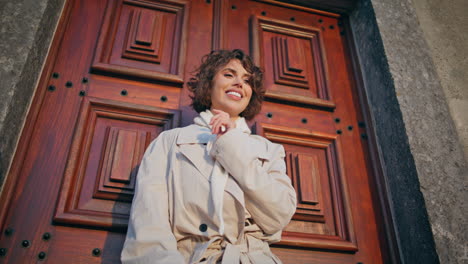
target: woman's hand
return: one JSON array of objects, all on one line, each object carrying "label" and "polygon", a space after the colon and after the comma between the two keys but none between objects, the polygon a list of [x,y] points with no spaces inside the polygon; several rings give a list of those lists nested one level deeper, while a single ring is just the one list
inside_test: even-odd
[{"label": "woman's hand", "polygon": [[218,137],[224,134],[230,130],[236,127],[236,123],[230,118],[229,114],[223,111],[215,109],[211,109],[214,115],[211,120],[210,124],[212,127],[212,134],[216,134]]}]

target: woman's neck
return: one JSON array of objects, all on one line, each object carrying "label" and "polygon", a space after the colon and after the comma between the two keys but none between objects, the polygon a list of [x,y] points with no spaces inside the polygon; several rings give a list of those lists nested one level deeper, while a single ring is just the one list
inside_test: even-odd
[{"label": "woman's neck", "polygon": [[237,120],[238,118],[239,120],[239,116],[233,116],[235,117],[230,117],[230,120],[235,123]]}]

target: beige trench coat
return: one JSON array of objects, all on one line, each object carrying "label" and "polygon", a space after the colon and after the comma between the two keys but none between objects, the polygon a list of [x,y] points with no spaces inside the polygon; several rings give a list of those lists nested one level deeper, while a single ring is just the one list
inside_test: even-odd
[{"label": "beige trench coat", "polygon": [[[139,169],[127,235],[121,257],[123,264],[176,263],[258,263],[265,264],[282,262],[269,250],[269,243],[279,241],[282,229],[288,224],[296,208],[296,194],[289,177],[285,173],[284,150],[281,145],[272,143],[263,137],[243,132],[236,127],[215,140],[209,128],[194,124],[183,128],[178,128],[163,132],[150,145],[146,151]],[[223,216],[225,227],[224,236],[218,232],[219,220],[214,216],[210,193],[210,174],[213,168],[214,160],[218,161],[229,174],[224,193]],[[212,143],[209,153],[206,148],[211,139]]]}]

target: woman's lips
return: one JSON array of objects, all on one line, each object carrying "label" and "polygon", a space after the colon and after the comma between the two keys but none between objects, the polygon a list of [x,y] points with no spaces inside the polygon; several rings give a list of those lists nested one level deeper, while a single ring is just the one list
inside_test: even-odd
[{"label": "woman's lips", "polygon": [[242,99],[242,95],[239,93],[235,91],[229,91],[225,93],[229,96],[228,97],[234,100],[240,100]]}]

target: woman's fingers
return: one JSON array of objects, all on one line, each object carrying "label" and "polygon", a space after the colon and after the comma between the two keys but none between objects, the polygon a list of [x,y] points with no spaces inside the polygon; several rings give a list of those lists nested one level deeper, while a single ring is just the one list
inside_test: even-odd
[{"label": "woman's fingers", "polygon": [[222,128],[224,125],[224,132],[226,129],[226,127],[228,124],[225,119],[220,118],[216,118],[218,119],[213,120],[212,125],[212,133],[215,134],[219,134],[223,133],[223,128]]},{"label": "woman's fingers", "polygon": [[221,132],[221,126],[225,123],[223,119],[218,119],[214,121],[213,126],[213,134],[220,134]]},{"label": "woman's fingers", "polygon": [[219,118],[215,117],[217,118],[213,117],[210,123],[211,123],[212,128],[212,132],[213,134],[217,134],[218,128],[219,125],[218,125],[220,121]]},{"label": "woman's fingers", "polygon": [[213,109],[213,112],[217,113],[214,115],[213,116],[211,119],[210,124],[211,125],[217,120],[221,118],[222,118],[222,113],[223,113],[222,111]]},{"label": "woman's fingers", "polygon": [[213,123],[219,120],[223,117],[219,115],[214,115],[216,116],[213,116],[210,122],[210,125],[215,124]]},{"label": "woman's fingers", "polygon": [[229,114],[223,111],[215,109],[210,110],[214,113],[214,115],[211,119],[210,124],[212,127],[212,133],[214,134],[221,135],[225,133],[230,130],[230,129],[235,127],[235,125],[230,118]]},{"label": "woman's fingers", "polygon": [[218,124],[217,126],[218,121],[213,121],[212,126],[212,134],[217,134],[217,128]]}]

